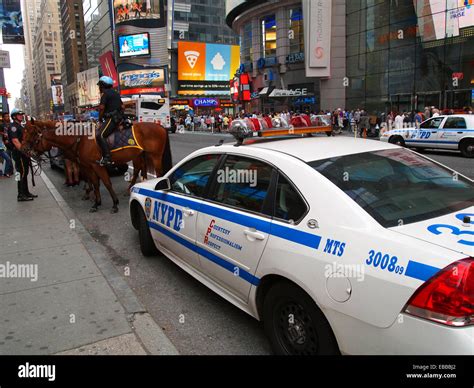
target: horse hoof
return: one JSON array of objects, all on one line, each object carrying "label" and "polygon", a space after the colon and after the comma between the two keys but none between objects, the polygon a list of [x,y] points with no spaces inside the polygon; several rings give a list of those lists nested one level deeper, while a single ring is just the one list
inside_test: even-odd
[{"label": "horse hoof", "polygon": [[98,208],[92,207],[89,211],[90,213],[94,213],[98,211]]},{"label": "horse hoof", "polygon": [[112,208],[111,210],[111,214],[119,213],[118,212],[118,208]]}]

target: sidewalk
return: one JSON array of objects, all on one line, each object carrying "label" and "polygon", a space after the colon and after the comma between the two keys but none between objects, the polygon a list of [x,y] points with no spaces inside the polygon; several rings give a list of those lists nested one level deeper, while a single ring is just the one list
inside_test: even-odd
[{"label": "sidewalk", "polygon": [[177,354],[177,351],[136,298],[133,292],[109,260],[103,247],[92,239],[49,180],[44,174],[36,179],[36,188],[29,188],[39,196],[35,201],[18,203],[16,199],[16,183],[13,178],[0,179],[0,355],[71,354]]}]

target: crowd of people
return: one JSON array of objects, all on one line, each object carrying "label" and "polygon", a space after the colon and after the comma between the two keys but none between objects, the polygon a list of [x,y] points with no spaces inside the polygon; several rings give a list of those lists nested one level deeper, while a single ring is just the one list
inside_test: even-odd
[{"label": "crowd of people", "polygon": [[[473,114],[473,107],[466,107],[459,111],[455,111],[451,109],[442,111],[434,106],[432,107],[426,107],[421,111],[406,111],[374,112],[370,114],[364,109],[359,108],[352,110],[339,108],[332,111],[303,112],[309,116],[318,115],[326,115],[330,120],[335,133],[339,133],[345,130],[364,136],[379,136],[380,132],[390,129],[399,129],[405,127],[419,127],[422,122],[432,117],[457,113]],[[280,112],[273,112],[265,114],[258,112],[248,112],[242,111],[235,115],[224,113],[213,113],[194,115],[188,113],[182,114],[178,114],[172,117],[172,126],[179,131],[193,131],[197,130],[202,131],[220,132],[228,130],[233,120],[237,119],[252,118],[262,118],[266,117],[275,118],[282,118],[285,122],[290,123],[295,116],[299,116],[302,112],[285,110]]]}]

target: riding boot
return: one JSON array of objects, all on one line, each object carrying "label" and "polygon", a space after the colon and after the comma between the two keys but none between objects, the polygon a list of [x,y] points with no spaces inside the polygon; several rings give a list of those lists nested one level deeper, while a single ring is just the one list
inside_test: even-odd
[{"label": "riding boot", "polygon": [[102,166],[106,166],[104,165],[112,164],[109,147],[108,146],[107,142],[102,136],[98,136],[97,138],[97,142],[102,152],[102,158],[97,162]]}]

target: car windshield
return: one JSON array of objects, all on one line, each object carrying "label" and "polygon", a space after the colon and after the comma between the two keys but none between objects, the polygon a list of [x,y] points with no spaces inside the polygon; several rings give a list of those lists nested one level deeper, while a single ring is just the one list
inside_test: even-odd
[{"label": "car windshield", "polygon": [[467,179],[425,158],[405,149],[394,149],[336,157],[328,159],[315,161],[307,163],[336,185],[350,197],[384,227],[389,227],[417,222],[457,211],[474,205],[474,183]]}]

